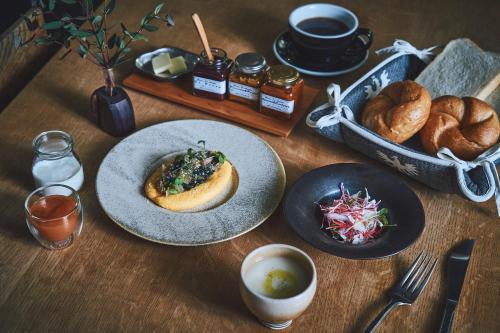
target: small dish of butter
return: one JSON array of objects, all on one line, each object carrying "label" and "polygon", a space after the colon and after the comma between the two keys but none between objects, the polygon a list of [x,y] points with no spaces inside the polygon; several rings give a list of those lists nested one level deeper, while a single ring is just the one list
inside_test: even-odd
[{"label": "small dish of butter", "polygon": [[192,72],[194,66],[199,60],[199,56],[195,54],[179,48],[171,47],[164,47],[151,52],[145,53],[136,58],[135,65],[138,70],[145,74],[162,81],[172,81],[188,73]]}]

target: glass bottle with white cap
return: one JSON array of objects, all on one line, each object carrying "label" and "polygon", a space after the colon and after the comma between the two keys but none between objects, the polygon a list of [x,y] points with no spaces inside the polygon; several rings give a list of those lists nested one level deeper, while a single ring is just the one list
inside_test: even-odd
[{"label": "glass bottle with white cap", "polygon": [[36,187],[40,187],[52,184],[61,184],[66,185],[72,188],[76,191],[80,189],[83,183],[84,177],[82,164],[77,154],[74,151],[72,136],[65,132],[55,130],[41,133],[33,139],[32,147],[35,155],[33,160],[32,171]]}]

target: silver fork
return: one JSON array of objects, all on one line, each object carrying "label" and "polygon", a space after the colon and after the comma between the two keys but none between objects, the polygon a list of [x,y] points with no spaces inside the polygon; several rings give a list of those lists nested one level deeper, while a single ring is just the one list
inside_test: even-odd
[{"label": "silver fork", "polygon": [[422,251],[403,277],[389,292],[391,299],[389,303],[371,323],[364,332],[369,333],[374,332],[381,322],[388,314],[394,308],[401,305],[411,305],[421,293],[429,280],[435,268],[437,260],[426,254]]}]

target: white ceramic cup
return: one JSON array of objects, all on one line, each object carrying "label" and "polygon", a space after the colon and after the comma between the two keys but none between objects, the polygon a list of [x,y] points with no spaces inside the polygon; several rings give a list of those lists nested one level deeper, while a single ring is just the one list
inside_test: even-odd
[{"label": "white ceramic cup", "polygon": [[[311,303],[315,293],[317,284],[317,275],[315,266],[311,258],[303,251],[293,246],[282,244],[270,244],[256,249],[246,256],[241,266],[240,275],[240,293],[244,302],[251,312],[267,327],[274,329],[282,329],[290,326],[293,320],[303,313]],[[306,287],[297,294],[288,298],[272,298],[261,294],[251,289],[247,280],[248,273],[253,266],[260,261],[270,257],[284,257],[292,259],[303,268],[306,273],[307,279]]]}]

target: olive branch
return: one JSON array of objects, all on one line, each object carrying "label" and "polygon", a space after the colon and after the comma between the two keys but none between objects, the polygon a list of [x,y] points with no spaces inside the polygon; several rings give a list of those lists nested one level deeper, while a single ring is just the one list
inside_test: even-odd
[{"label": "olive branch", "polygon": [[[30,14],[31,19],[27,16],[22,16],[32,34],[26,41],[20,35],[16,36],[14,43],[16,47],[25,47],[31,44],[41,45],[59,44],[67,49],[60,59],[64,59],[70,52],[75,52],[83,58],[104,69],[110,69],[130,59],[127,55],[131,50],[129,46],[133,41],[149,41],[143,32],[153,32],[159,29],[153,22],[158,21],[163,22],[169,27],[174,25],[173,18],[167,14],[160,14],[165,3],[159,3],[153,10],[142,17],[139,27],[134,31],[130,31],[124,24],[120,22],[121,33],[112,33],[112,26],[108,27],[108,17],[114,11],[116,0],[105,1],[102,10],[98,13],[94,10],[92,0],[38,0],[36,6]],[[65,11],[61,16],[54,11],[58,5],[80,5],[82,15],[72,16]],[[54,19],[46,23],[39,25],[37,18],[40,14]]]}]

